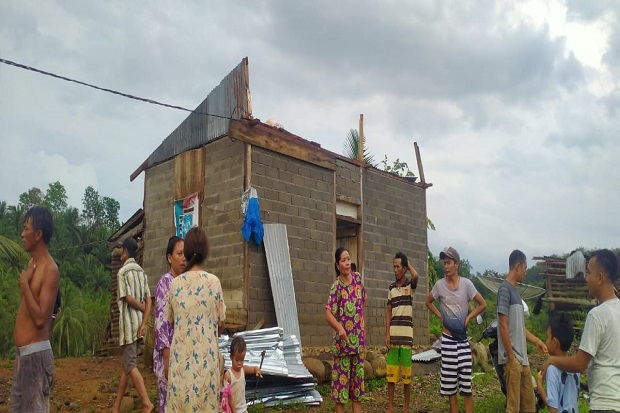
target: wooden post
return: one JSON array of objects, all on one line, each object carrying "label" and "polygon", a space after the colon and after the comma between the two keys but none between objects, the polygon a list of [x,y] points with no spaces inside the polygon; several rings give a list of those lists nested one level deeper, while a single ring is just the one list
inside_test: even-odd
[{"label": "wooden post", "polygon": [[364,163],[364,142],[363,121],[363,114],[360,114],[359,125],[358,138],[359,136],[358,149],[358,155],[360,162]]},{"label": "wooden post", "polygon": [[[246,320],[245,322],[247,327],[249,319],[249,295],[250,273],[250,249],[249,242],[244,241],[244,251],[243,292],[243,298]],[[251,186],[251,182],[252,146],[248,142],[243,145],[245,150],[244,155],[244,191],[249,189]]]},{"label": "wooden post", "polygon": [[422,183],[426,183],[421,159],[420,151],[417,142],[414,142],[414,146],[416,158],[418,166],[420,182]]},{"label": "wooden post", "polygon": [[360,223],[358,227],[357,236],[357,248],[358,272],[362,275],[362,279],[364,279],[364,260],[363,237],[364,224],[363,205],[363,187],[364,169],[363,165],[365,164],[364,155],[364,145],[363,118],[363,114],[360,114],[359,125],[359,145],[358,149],[359,159],[361,163],[359,170],[360,176],[360,204],[358,208],[358,219],[360,219]]}]

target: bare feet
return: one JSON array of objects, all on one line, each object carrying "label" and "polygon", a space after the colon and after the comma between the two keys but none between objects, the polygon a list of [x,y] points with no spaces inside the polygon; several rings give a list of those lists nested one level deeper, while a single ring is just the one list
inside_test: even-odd
[{"label": "bare feet", "polygon": [[147,404],[149,405],[143,406],[143,409],[142,409],[144,413],[150,413],[154,412],[154,405],[151,403]]}]

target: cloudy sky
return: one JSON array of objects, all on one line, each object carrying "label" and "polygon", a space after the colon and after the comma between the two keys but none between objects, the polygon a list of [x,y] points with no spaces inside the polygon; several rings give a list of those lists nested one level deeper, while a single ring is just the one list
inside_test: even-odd
[{"label": "cloudy sky", "polygon": [[[333,1],[297,2],[286,1],[184,2],[85,2],[76,0],[0,2],[0,57],[112,89],[194,109],[218,83],[245,55],[249,58],[253,113],[259,119],[275,118],[288,130],[340,154],[348,129],[357,127],[360,112],[365,116],[365,133],[375,158],[401,159],[417,172],[412,142],[419,142],[426,179],[434,184],[428,191],[428,213],[438,229],[429,233],[429,245],[436,253],[451,244],[479,271],[490,268],[506,272],[508,253],[518,247],[530,256],[569,252],[576,247],[620,247],[619,193],[620,161],[620,1],[440,1]],[[14,205],[20,193],[34,186],[44,189],[57,179],[67,188],[70,204],[80,207],[84,189],[89,185],[121,202],[121,220],[126,220],[142,205],[144,173],[132,183],[128,177],[185,117],[186,113],[134,101],[0,64],[0,199]]]}]

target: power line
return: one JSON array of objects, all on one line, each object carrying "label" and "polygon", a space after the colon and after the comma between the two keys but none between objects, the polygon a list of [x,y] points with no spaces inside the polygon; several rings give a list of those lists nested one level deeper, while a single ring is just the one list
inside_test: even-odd
[{"label": "power line", "polygon": [[101,87],[63,76],[12,61],[0,58],[0,62],[9,65],[41,74],[74,83],[92,88],[98,90],[147,103],[197,114],[232,120],[232,115],[227,117],[228,116],[217,115],[190,109],[181,106],[164,103],[151,99],[144,98],[121,92],[106,88]]}]

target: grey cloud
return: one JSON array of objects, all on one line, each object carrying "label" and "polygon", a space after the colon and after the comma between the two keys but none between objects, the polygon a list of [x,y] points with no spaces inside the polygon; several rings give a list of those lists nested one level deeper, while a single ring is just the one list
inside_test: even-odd
[{"label": "grey cloud", "polygon": [[[490,7],[486,13],[476,14],[459,3],[440,2],[430,18],[420,19],[421,6],[403,10],[399,7],[382,7],[382,18],[377,18],[362,7],[355,8],[351,15],[347,15],[345,10],[313,5],[286,4],[276,3],[270,10],[272,22],[265,34],[287,59],[292,59],[310,75],[301,80],[300,88],[317,97],[344,93],[348,95],[376,90],[403,96],[414,93],[423,96],[456,98],[478,94],[500,93],[508,98],[531,102],[558,87],[574,87],[583,77],[579,63],[574,57],[564,57],[564,46],[562,40],[551,40],[546,28],[536,29],[521,25],[511,29],[502,9]],[[324,79],[320,85],[315,83],[316,78]]]},{"label": "grey cloud", "polygon": [[566,0],[567,12],[567,17],[571,19],[591,21],[598,19],[611,10],[618,10],[618,3],[614,0],[594,0],[590,1],[574,0]]}]

